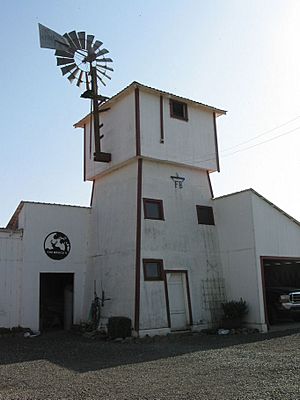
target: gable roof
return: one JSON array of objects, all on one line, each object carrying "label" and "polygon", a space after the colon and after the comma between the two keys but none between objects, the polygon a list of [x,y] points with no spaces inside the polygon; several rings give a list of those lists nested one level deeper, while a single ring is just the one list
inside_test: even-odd
[{"label": "gable roof", "polygon": [[[117,101],[123,96],[128,94],[135,89],[138,88],[144,91],[158,95],[162,95],[176,100],[183,101],[187,103],[192,105],[197,106],[208,111],[215,112],[217,117],[226,114],[227,111],[216,108],[193,100],[176,95],[171,93],[147,86],[136,81],[134,81],[115,95],[105,102],[99,107],[99,110],[103,109]],[[82,128],[87,121],[90,115],[90,113],[84,117],[76,123],[74,125],[75,128]]]},{"label": "gable roof", "polygon": [[216,200],[224,198],[241,194],[246,192],[250,192],[261,199],[279,212],[283,215],[288,218],[299,226],[300,226],[300,221],[296,220],[295,218],[288,214],[269,200],[260,194],[252,188],[251,188],[232,193],[215,198],[212,200]]},{"label": "gable roof", "polygon": [[91,207],[80,206],[64,204],[54,203],[41,202],[27,201],[21,201],[15,211],[8,223],[5,229],[15,230],[18,229],[18,220],[20,213],[22,210],[25,204],[26,204],[47,205],[65,207],[71,207],[83,209],[91,209]]}]

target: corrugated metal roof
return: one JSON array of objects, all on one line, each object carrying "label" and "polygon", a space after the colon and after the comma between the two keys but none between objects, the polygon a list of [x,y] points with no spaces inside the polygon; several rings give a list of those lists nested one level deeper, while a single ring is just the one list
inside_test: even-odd
[{"label": "corrugated metal roof", "polygon": [[[224,115],[227,111],[213,107],[203,103],[196,101],[164,91],[142,84],[136,81],[134,81],[104,103],[99,107],[99,110],[105,108],[110,104],[118,100],[122,96],[133,90],[138,87],[140,89],[161,95],[167,96],[182,101],[189,103],[211,111],[216,113],[217,116]],[[74,125],[75,128],[79,127],[83,127],[86,120],[90,115],[90,113],[84,117],[76,123]]]},{"label": "corrugated metal roof", "polygon": [[296,220],[295,218],[288,214],[284,211],[269,200],[260,194],[252,188],[247,189],[243,190],[236,192],[235,192],[225,195],[215,198],[212,200],[216,200],[224,198],[241,194],[246,192],[250,192],[260,198],[267,203],[272,207],[295,223],[299,226],[300,226],[300,221]]}]

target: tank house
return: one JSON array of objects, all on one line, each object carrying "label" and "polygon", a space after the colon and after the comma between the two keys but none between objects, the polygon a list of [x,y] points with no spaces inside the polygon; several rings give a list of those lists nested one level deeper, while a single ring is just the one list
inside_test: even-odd
[{"label": "tank house", "polygon": [[34,330],[56,327],[65,328],[87,321],[95,290],[104,296],[100,325],[105,326],[110,316],[123,316],[131,319],[133,331],[136,335],[163,334],[179,330],[199,330],[217,325],[221,316],[221,303],[227,300],[246,300],[250,309],[246,319],[247,325],[266,332],[270,323],[266,303],[266,291],[269,286],[300,287],[300,223],[251,189],[217,198],[213,196],[210,174],[220,170],[217,137],[217,119],[227,113],[222,110],[134,82],[101,105],[99,111],[101,126],[101,148],[110,155],[108,162],[94,161],[95,146],[89,114],[74,125],[82,131],[84,138],[84,180],[93,182],[90,206],[86,207],[21,201],[6,227],[0,229],[0,327],[29,327]]}]

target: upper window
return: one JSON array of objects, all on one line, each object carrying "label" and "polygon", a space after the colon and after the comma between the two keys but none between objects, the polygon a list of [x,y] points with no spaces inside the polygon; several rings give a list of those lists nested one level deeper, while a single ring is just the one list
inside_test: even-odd
[{"label": "upper window", "polygon": [[163,260],[151,259],[143,259],[144,279],[149,281],[158,280],[163,280]]},{"label": "upper window", "polygon": [[149,199],[145,198],[143,199],[144,211],[144,217],[147,219],[164,220],[163,206],[163,202],[162,200],[154,199]]},{"label": "upper window", "polygon": [[197,205],[196,208],[197,210],[198,224],[211,225],[215,225],[213,212],[213,208],[209,206],[203,206]]},{"label": "upper window", "polygon": [[171,117],[187,121],[188,119],[187,108],[187,104],[182,102],[176,101],[172,99],[170,99],[170,115]]}]

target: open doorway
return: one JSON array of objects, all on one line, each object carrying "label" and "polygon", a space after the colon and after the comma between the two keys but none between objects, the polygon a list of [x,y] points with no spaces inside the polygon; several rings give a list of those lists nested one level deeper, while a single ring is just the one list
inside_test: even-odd
[{"label": "open doorway", "polygon": [[74,281],[74,273],[40,273],[40,329],[41,331],[57,329],[57,330],[64,329],[69,330],[73,323],[73,303]]},{"label": "open doorway", "polygon": [[266,317],[269,325],[280,325],[290,323],[294,321],[300,321],[300,259],[283,257],[284,258],[276,257],[261,257],[262,264],[264,288]]}]

